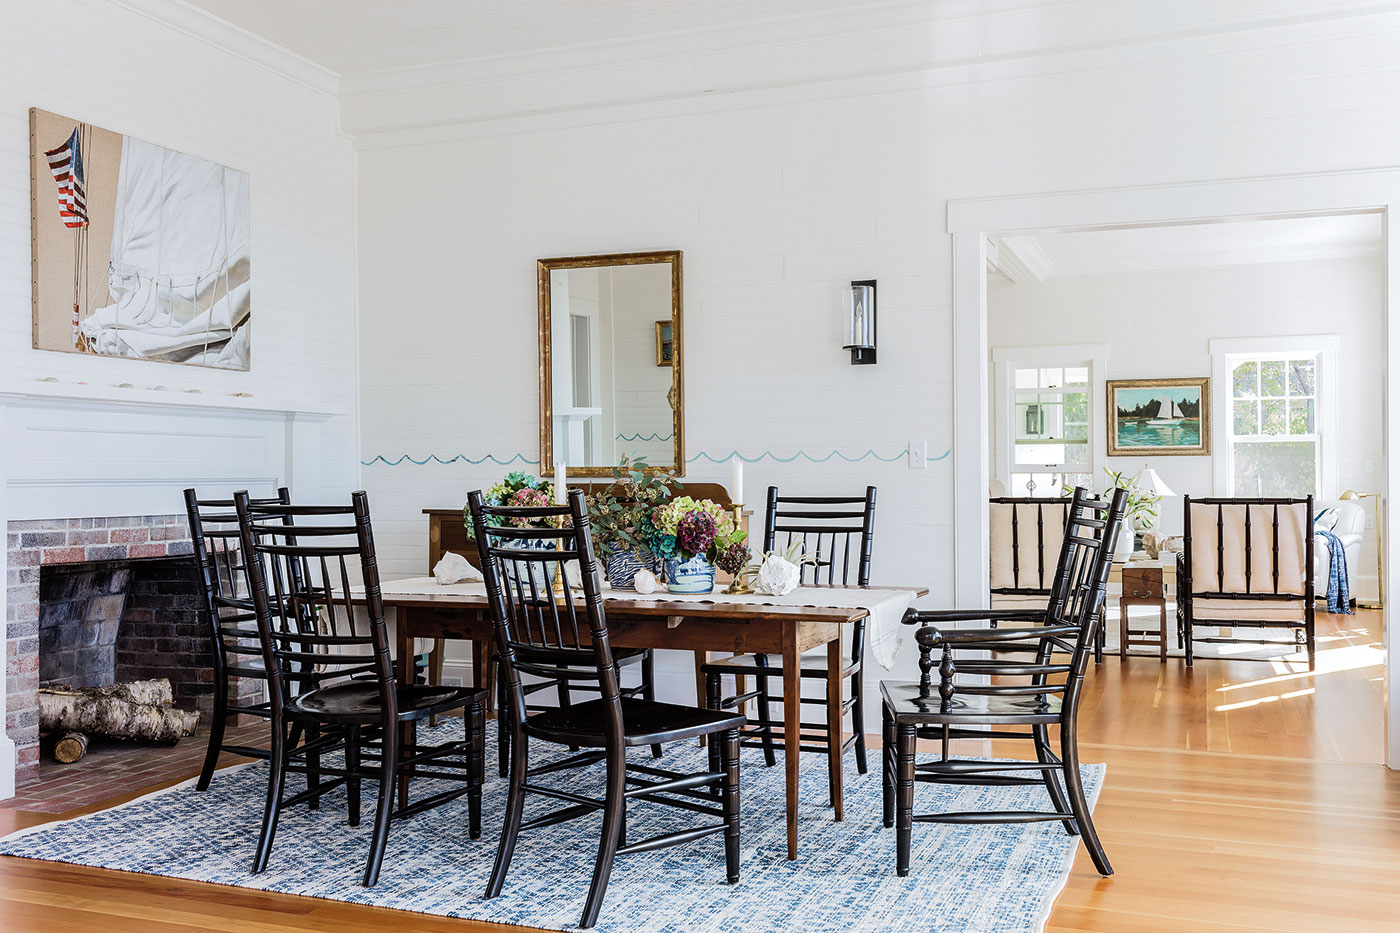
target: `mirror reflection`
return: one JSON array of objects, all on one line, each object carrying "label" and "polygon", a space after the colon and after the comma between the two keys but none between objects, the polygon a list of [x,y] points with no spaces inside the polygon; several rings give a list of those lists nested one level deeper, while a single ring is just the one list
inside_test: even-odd
[{"label": "mirror reflection", "polygon": [[549,361],[543,372],[542,448],[549,448],[541,463],[566,462],[571,472],[615,466],[624,454],[642,458],[656,467],[675,467],[679,456],[680,256],[679,252],[541,260],[541,313],[543,358]]}]

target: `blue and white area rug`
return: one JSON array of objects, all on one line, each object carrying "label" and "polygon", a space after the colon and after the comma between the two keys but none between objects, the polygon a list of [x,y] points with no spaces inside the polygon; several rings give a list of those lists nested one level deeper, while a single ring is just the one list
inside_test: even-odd
[{"label": "blue and white area rug", "polygon": [[[787,862],[783,762],[766,769],[759,750],[745,750],[741,774],[743,876],[737,885],[726,884],[721,835],[658,852],[618,857],[597,929],[610,933],[727,933],[731,931],[1039,931],[1080,847],[1057,823],[965,826],[915,824],[911,875],[895,875],[895,831],[883,829],[880,754],[872,751],[870,774],[858,775],[852,755],[846,760],[845,821],[834,822],[827,801],[826,763],[818,756],[803,756],[798,862]],[[208,792],[196,792],[192,781],[92,815],[22,830],[0,841],[0,854],[129,871],[456,917],[557,930],[576,928],[591,877],[601,815],[521,834],[502,897],[482,899],[495,854],[508,784],[494,775],[494,730],[489,734],[482,839],[468,838],[466,797],[392,826],[380,881],[373,889],[358,885],[368,849],[374,801],[373,784],[366,782],[361,826],[346,826],[343,789],[328,794],[318,812],[297,807],[282,816],[269,868],[259,876],[249,873],[266,784],[266,764],[260,763],[220,771]],[[921,784],[916,787],[915,811],[1048,808],[1048,796],[1038,787],[959,787]],[[629,838],[639,839],[707,817],[642,802],[629,807]],[[601,797],[602,773],[600,766],[568,776],[551,775],[554,785]],[[674,743],[663,764],[682,770],[703,770],[706,753],[689,743]],[[1104,765],[1082,768],[1091,806],[1103,781]],[[461,736],[461,720],[450,719],[422,738]],[[555,805],[532,794],[525,818]],[[547,759],[538,744],[531,763]],[[650,764],[647,749],[633,752]]]}]

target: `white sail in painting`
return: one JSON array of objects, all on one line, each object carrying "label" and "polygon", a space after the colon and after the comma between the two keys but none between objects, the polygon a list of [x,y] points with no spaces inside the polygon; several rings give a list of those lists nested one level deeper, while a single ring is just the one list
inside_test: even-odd
[{"label": "white sail in painting", "polygon": [[93,311],[80,326],[97,353],[247,370],[250,357],[250,276],[249,181],[248,174],[125,136],[123,140],[108,276],[111,304]]},{"label": "white sail in painting", "polygon": [[1155,425],[1175,425],[1180,423],[1184,417],[1178,403],[1164,395],[1159,401],[1159,407],[1157,415],[1149,419],[1148,423]]}]

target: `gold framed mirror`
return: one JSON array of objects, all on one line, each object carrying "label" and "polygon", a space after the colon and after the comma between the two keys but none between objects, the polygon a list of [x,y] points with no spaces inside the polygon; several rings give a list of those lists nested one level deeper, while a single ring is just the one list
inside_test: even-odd
[{"label": "gold framed mirror", "polygon": [[537,262],[540,396],[540,475],[549,475],[558,461],[566,463],[570,476],[608,476],[623,455],[642,456],[652,468],[684,473],[684,431],[682,289],[682,252],[676,250],[543,259]]}]

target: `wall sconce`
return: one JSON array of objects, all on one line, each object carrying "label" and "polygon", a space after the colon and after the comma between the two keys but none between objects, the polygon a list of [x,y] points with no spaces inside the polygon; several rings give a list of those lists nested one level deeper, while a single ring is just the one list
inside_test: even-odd
[{"label": "wall sconce", "polygon": [[843,348],[851,351],[851,365],[872,364],[876,362],[876,280],[857,280],[851,282],[847,300],[847,332],[846,341]]}]

